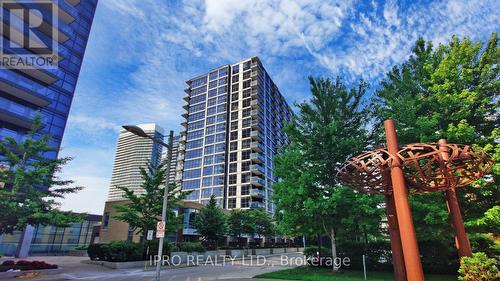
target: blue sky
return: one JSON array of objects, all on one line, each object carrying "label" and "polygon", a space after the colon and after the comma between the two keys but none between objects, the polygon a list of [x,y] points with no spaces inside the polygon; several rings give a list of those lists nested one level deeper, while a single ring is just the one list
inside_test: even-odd
[{"label": "blue sky", "polygon": [[252,56],[259,56],[267,70],[290,104],[309,97],[307,76],[343,76],[348,82],[363,78],[375,86],[379,78],[394,65],[403,61],[407,58],[416,39],[420,36],[437,43],[447,41],[453,34],[470,37],[475,40],[485,40],[491,32],[499,31],[500,23],[500,1],[386,1],[341,1],[337,3],[328,1],[293,0],[188,0],[182,1],[138,0],[99,0],[86,53],[62,145],[61,156],[71,156],[75,158],[64,170],[63,177],[75,180],[86,188],[78,194],[68,196],[62,203],[62,209],[101,214],[108,191],[117,136],[121,125],[154,122],[166,129],[180,130],[185,80],[220,65],[236,62]]}]

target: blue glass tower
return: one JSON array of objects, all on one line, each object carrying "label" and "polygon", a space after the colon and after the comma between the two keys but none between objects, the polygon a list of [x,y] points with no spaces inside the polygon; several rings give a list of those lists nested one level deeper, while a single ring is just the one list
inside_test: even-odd
[{"label": "blue glass tower", "polygon": [[287,136],[282,133],[282,127],[292,118],[292,111],[261,63],[257,56],[235,64],[222,66],[187,81],[187,85],[184,108],[187,112],[182,116],[186,119],[182,124],[186,130],[181,132],[176,179],[184,190],[193,190],[188,196],[188,200],[206,203],[212,194],[216,196],[221,206],[227,209],[240,208],[259,208],[274,214],[275,207],[271,200],[273,183],[277,180],[273,170],[273,159],[282,145],[288,141]]},{"label": "blue glass tower", "polygon": [[[58,149],[60,146],[78,78],[97,3],[97,0],[1,0],[0,4],[1,30],[0,53],[0,140],[9,136],[21,141],[32,126],[35,115],[40,114],[44,125],[42,133],[52,135],[50,146]],[[29,252],[34,230],[33,226],[27,226],[21,236],[16,255],[20,257],[26,257]],[[23,58],[30,58],[37,63],[29,64],[13,63],[18,61],[24,61]],[[44,156],[50,159],[57,158],[57,152],[52,152]],[[51,58],[55,63],[48,64],[38,63]]]},{"label": "blue glass tower", "polygon": [[[3,1],[0,15],[2,20],[1,57],[5,63],[5,57],[42,56],[44,53],[36,43],[44,43],[56,51],[58,58],[58,64],[54,67],[35,66],[24,68],[14,67],[3,64],[0,65],[0,139],[8,136],[21,140],[30,129],[35,114],[40,113],[44,124],[43,132],[52,135],[52,147],[59,148],[63,135],[92,23],[98,0],[8,1]],[[49,158],[57,158],[57,151],[45,156]],[[38,28],[30,28],[34,23]]]}]

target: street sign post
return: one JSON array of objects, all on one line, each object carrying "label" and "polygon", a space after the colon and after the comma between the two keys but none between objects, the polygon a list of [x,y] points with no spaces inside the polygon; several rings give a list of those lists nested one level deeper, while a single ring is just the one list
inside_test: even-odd
[{"label": "street sign post", "polygon": [[160,221],[157,223],[156,236],[158,238],[164,238],[165,228],[165,221]]}]

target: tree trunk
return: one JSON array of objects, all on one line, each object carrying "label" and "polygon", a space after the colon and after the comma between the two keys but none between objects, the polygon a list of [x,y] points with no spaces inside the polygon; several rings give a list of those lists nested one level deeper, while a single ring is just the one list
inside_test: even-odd
[{"label": "tree trunk", "polygon": [[318,232],[317,236],[318,246],[318,254],[321,255],[321,236]]},{"label": "tree trunk", "polygon": [[336,245],[335,236],[335,232],[333,226],[330,230],[331,247],[332,253],[332,263],[333,271],[337,271],[338,269],[335,264],[335,261],[337,257]]}]

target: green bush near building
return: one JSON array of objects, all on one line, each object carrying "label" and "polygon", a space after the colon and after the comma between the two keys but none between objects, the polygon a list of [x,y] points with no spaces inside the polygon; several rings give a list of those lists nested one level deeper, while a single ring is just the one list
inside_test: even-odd
[{"label": "green bush near building", "polygon": [[496,260],[492,258],[488,258],[488,256],[484,253],[478,252],[480,253],[474,253],[472,257],[461,257],[461,265],[459,271],[460,276],[457,278],[461,281],[494,281],[500,279],[500,272],[496,264]]},{"label": "green bush near building", "polygon": [[178,250],[184,252],[205,252],[206,250],[204,246],[199,242],[181,242],[177,244],[177,246]]}]

